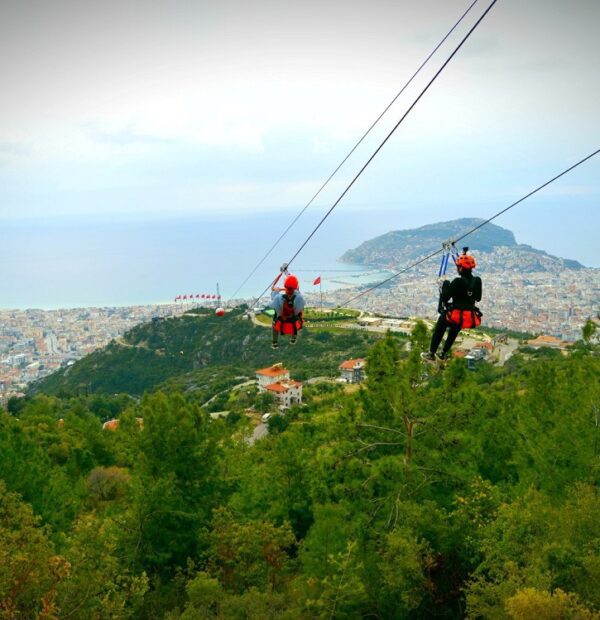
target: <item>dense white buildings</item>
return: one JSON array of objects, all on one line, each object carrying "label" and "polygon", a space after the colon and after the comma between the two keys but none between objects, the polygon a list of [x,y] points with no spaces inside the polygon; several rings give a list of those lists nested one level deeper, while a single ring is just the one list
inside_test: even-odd
[{"label": "dense white buildings", "polygon": [[[24,390],[26,385],[104,346],[139,323],[146,322],[158,315],[183,313],[187,306],[150,306],[65,309],[52,311],[32,310],[0,310],[0,401]],[[563,341],[574,341],[581,338],[581,330],[588,318],[596,316],[600,308],[600,269],[586,269],[522,273],[507,253],[502,269],[486,271],[492,267],[483,262],[477,272],[483,279],[483,299],[479,305],[483,313],[483,326],[552,336]],[[354,307],[390,317],[419,317],[437,320],[437,268],[431,264],[427,268],[416,269],[393,280],[388,286],[375,289],[352,303]],[[414,323],[401,318],[364,317],[358,318],[364,327],[410,333]],[[323,292],[324,301],[334,306],[357,293],[358,289],[350,287],[342,290]],[[264,375],[258,378],[261,387],[290,379],[286,371],[276,376]],[[320,304],[320,297],[309,293],[307,297],[309,302]]]},{"label": "dense white buildings", "polygon": [[149,306],[90,308],[64,309],[48,311],[34,309],[22,310],[0,310],[0,400],[5,400],[12,395],[20,393],[28,383],[37,380],[107,344],[136,325],[148,321],[155,316],[162,316],[181,311],[173,306]]},{"label": "dense white buildings", "polygon": [[[479,306],[483,312],[483,327],[506,329],[535,334],[545,333],[567,341],[574,341],[581,338],[581,330],[588,318],[596,316],[600,308],[600,269],[566,270],[558,272],[542,272],[522,273],[509,262],[505,271],[487,272],[483,269],[477,271],[483,280],[483,298]],[[352,306],[374,313],[397,317],[419,317],[437,319],[438,288],[436,274],[417,269],[394,279],[389,286],[378,288],[353,302]],[[358,293],[359,289],[349,288],[341,292],[324,292],[324,302],[336,305]],[[309,303],[317,298],[309,296]]]}]

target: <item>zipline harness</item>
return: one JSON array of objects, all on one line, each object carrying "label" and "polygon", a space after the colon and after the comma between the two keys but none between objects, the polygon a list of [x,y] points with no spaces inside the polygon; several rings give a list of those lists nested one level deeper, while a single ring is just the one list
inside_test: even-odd
[{"label": "zipline harness", "polygon": [[442,243],[442,255],[440,265],[438,272],[439,300],[438,305],[438,312],[442,313],[445,308],[441,297],[443,282],[445,278],[450,257],[452,256],[453,262],[455,263],[458,256],[458,251],[456,250],[455,243],[451,241]]},{"label": "zipline harness", "polygon": [[290,276],[288,269],[288,264],[284,263],[280,269],[280,273],[273,283],[272,287],[275,287],[284,274],[286,277],[286,284],[289,278],[294,280],[296,285],[293,294],[289,295],[286,287],[286,292],[282,294],[282,306],[280,314],[275,313],[273,320],[273,329],[283,335],[290,335],[297,336],[298,332],[303,326],[303,319],[302,312],[296,313],[295,307],[296,291],[298,283],[295,276]]}]

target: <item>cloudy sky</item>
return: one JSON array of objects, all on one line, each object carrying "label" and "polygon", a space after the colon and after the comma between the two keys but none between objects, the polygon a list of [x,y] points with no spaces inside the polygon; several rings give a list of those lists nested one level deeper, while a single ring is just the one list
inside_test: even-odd
[{"label": "cloudy sky", "polygon": [[[272,210],[295,212],[304,205],[361,134],[471,2],[467,0],[303,0],[128,1],[24,0],[0,3],[0,219],[115,216],[137,218],[208,214],[250,214]],[[494,8],[339,207],[347,210],[388,209],[394,216],[393,228],[401,228],[401,212],[422,213],[423,221],[492,214],[600,146],[600,45],[598,41],[599,0],[499,0]],[[539,223],[540,235],[567,234],[568,240],[555,241],[595,253],[592,229],[600,230],[600,155],[499,225],[532,230]],[[479,0],[465,21],[345,168],[315,207],[328,207],[489,2]]]}]

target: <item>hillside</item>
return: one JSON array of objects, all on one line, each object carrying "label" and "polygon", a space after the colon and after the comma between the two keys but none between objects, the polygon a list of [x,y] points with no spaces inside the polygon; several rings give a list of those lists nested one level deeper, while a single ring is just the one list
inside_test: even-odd
[{"label": "hillside", "polygon": [[[463,218],[455,220],[427,225],[416,229],[391,231],[385,234],[364,242],[359,247],[349,250],[339,259],[343,262],[362,264],[383,267],[403,265],[420,258],[440,247],[442,243],[455,238],[484,220],[477,218]],[[479,263],[489,272],[501,269],[507,260],[518,262],[524,272],[553,272],[565,269],[584,269],[583,265],[576,261],[555,257],[528,245],[517,243],[513,233],[507,229],[490,223],[468,237],[464,242],[477,253]]]},{"label": "hillside", "polygon": [[[302,404],[272,417],[261,439],[248,441],[266,404],[259,393],[226,389],[234,367],[206,366],[196,372],[221,378],[228,417],[213,419],[179,376],[141,399],[105,394],[56,398],[41,394],[12,402],[8,412],[0,409],[0,558],[0,609],[9,609],[11,618],[222,620],[398,618],[598,619],[600,555],[598,421],[600,350],[581,343],[566,356],[557,351],[522,351],[501,369],[486,364],[470,373],[462,360],[454,360],[443,370],[422,365],[419,354],[426,335],[421,333],[408,357],[391,335],[379,340],[368,352],[368,376],[360,391],[332,383],[306,384]],[[228,359],[220,333],[256,335],[238,316],[217,330],[210,315],[139,327],[126,338],[129,343],[95,358],[98,371],[106,372],[111,358],[126,372],[123,350],[175,344],[204,364],[210,356]],[[120,419],[116,430],[103,430],[102,421],[109,416]],[[298,348],[316,346],[311,335]]]},{"label": "hillside", "polygon": [[140,325],[128,332],[120,342],[114,342],[31,386],[30,393],[62,394],[77,394],[91,392],[141,394],[158,386],[168,379],[191,374],[192,384],[195,377],[202,385],[213,372],[215,366],[228,376],[251,376],[256,369],[281,361],[287,364],[297,379],[315,376],[336,374],[338,365],[346,358],[363,356],[369,346],[378,340],[378,335],[354,332],[338,333],[334,330],[305,327],[296,346],[292,348],[284,338],[278,351],[271,350],[269,330],[254,325],[248,320],[243,319],[243,312],[238,309],[219,319],[210,311]]}]

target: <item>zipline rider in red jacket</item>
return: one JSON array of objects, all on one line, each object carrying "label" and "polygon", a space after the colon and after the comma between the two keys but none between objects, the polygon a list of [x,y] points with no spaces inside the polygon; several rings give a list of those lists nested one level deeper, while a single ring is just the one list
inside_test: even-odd
[{"label": "zipline rider in red jacket", "polygon": [[472,275],[472,271],[476,266],[475,258],[465,252],[456,259],[456,266],[460,277],[456,278],[451,282],[444,280],[440,294],[441,310],[440,316],[434,328],[429,352],[420,354],[425,361],[435,361],[436,353],[446,331],[448,332],[441,354],[437,355],[440,360],[444,360],[448,358],[449,351],[462,328],[470,328],[477,327],[481,322],[481,313],[475,304],[482,299],[482,283],[481,278]]},{"label": "zipline rider in red jacket", "polygon": [[279,278],[273,283],[271,297],[271,306],[275,312],[273,323],[272,340],[272,348],[278,348],[279,334],[290,335],[290,344],[294,345],[297,340],[297,336],[303,325],[303,313],[305,305],[305,301],[299,290],[299,283],[298,278],[294,275],[290,274],[286,276],[283,289],[276,286]]}]

